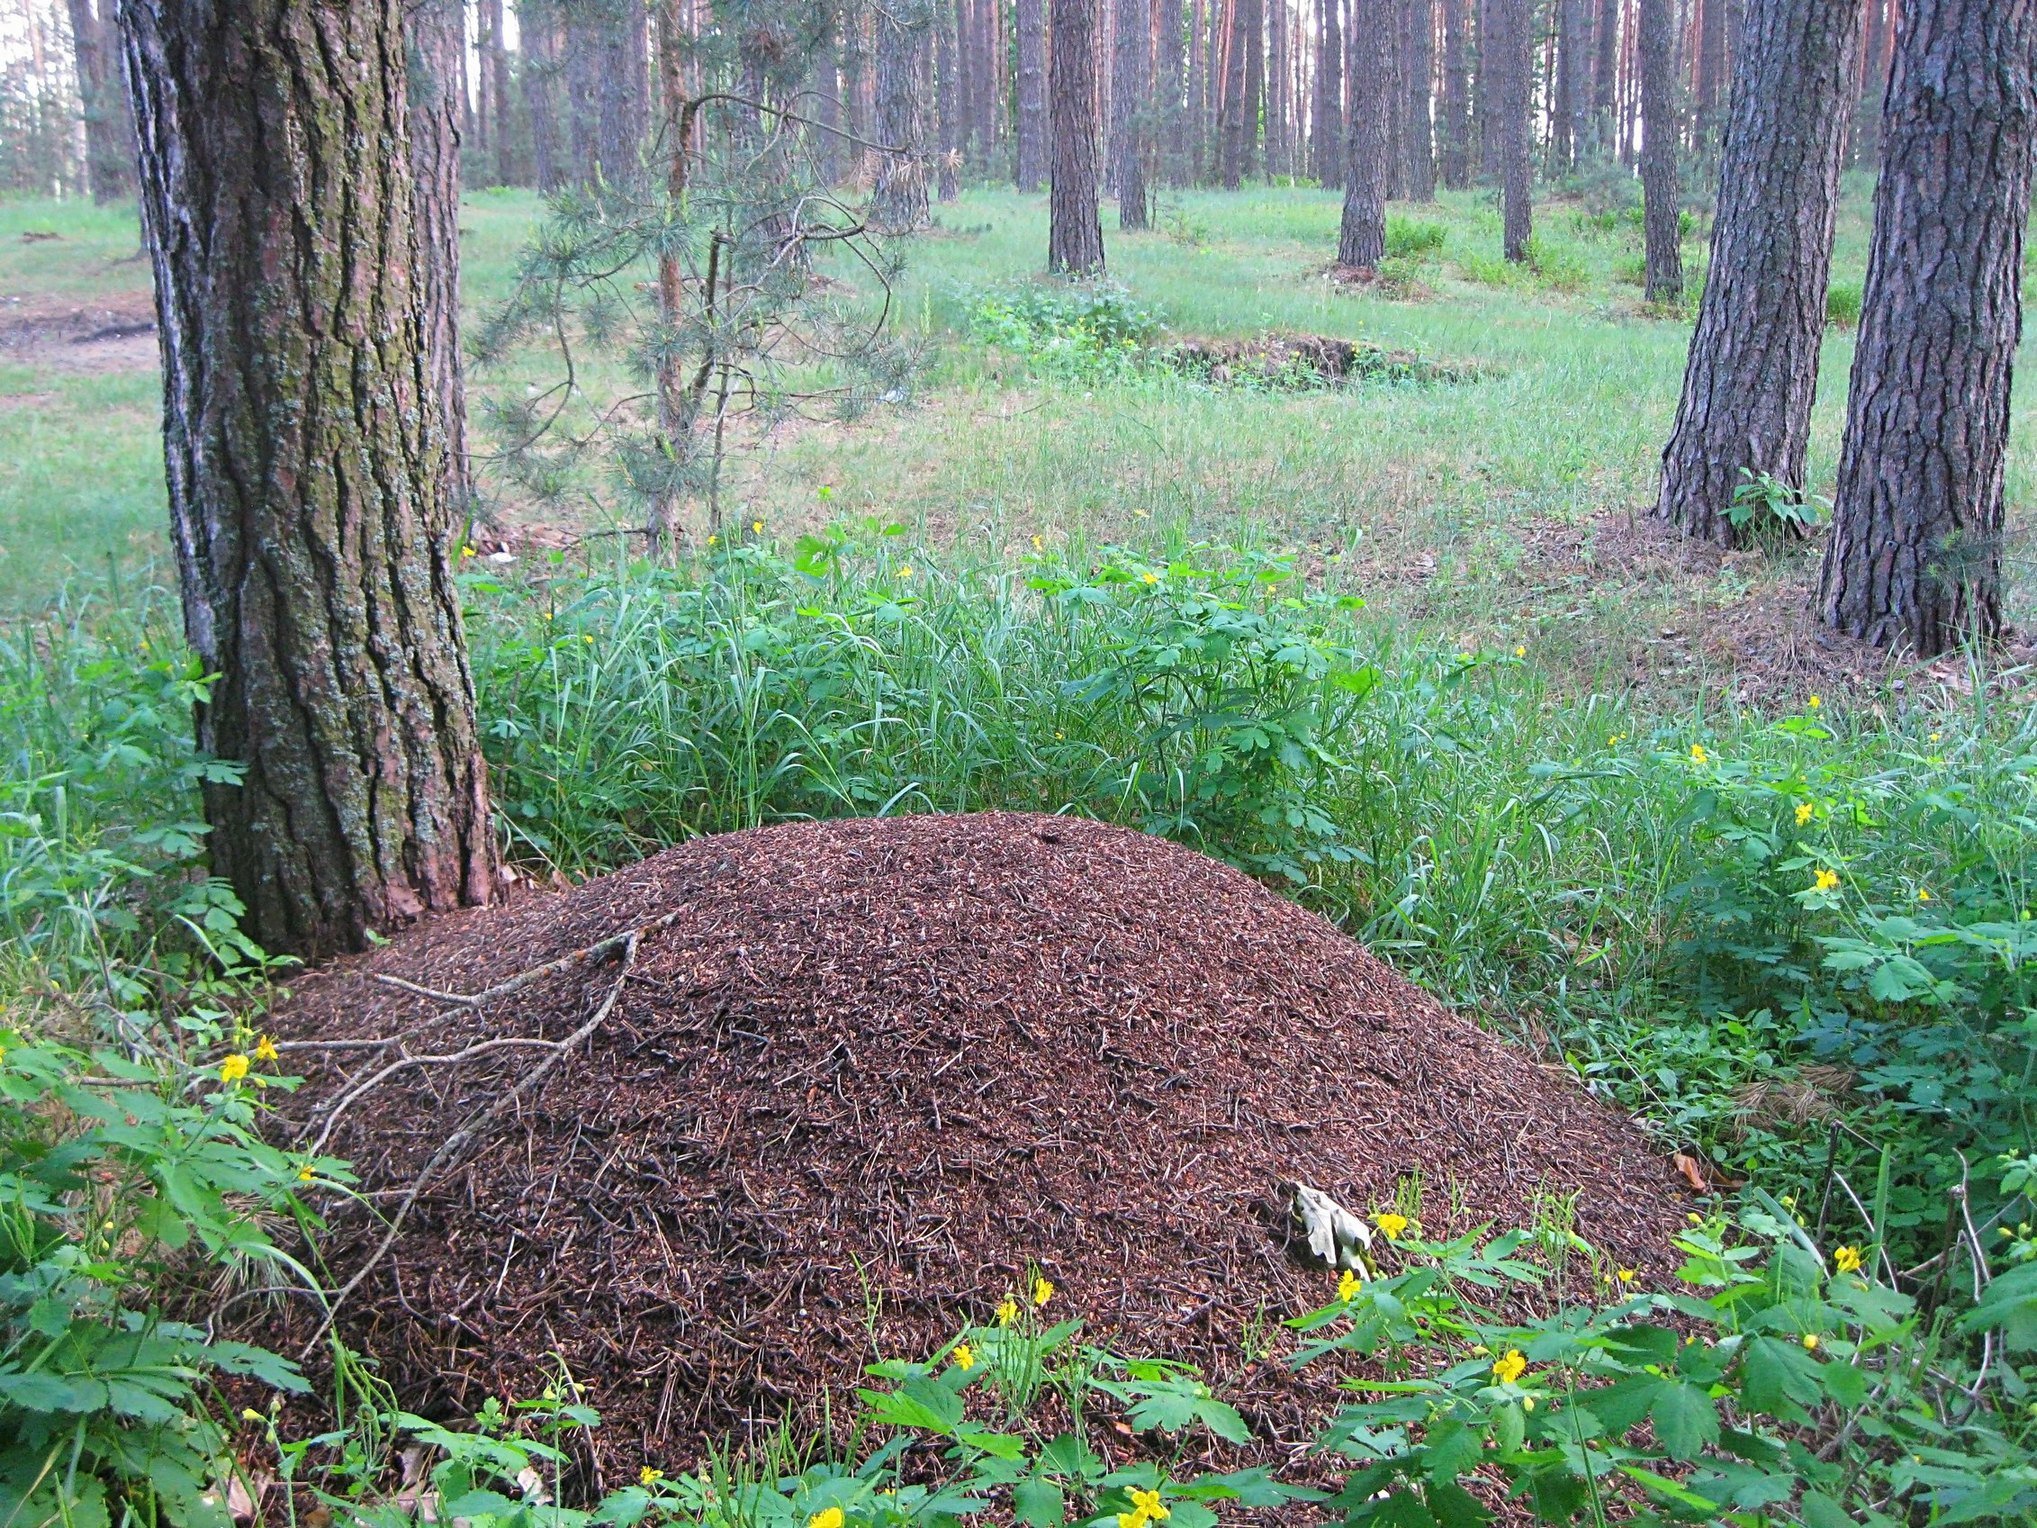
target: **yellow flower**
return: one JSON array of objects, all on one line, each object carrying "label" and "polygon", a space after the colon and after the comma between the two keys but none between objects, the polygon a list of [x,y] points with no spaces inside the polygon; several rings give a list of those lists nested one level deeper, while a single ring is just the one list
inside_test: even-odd
[{"label": "yellow flower", "polygon": [[298,1181],[306,1183],[314,1181],[315,1177],[315,1171],[309,1164],[299,1167],[297,1175]]},{"label": "yellow flower", "polygon": [[1147,1528],[1147,1521],[1143,1515],[1135,1511],[1129,1511],[1116,1514],[1117,1528]]},{"label": "yellow flower", "polygon": [[1374,1215],[1374,1224],[1389,1240],[1396,1240],[1410,1225],[1408,1218],[1391,1211]]},{"label": "yellow flower", "polygon": [[1514,651],[1515,658],[1525,658],[1527,650],[1526,645],[1517,645]]},{"label": "yellow flower", "polygon": [[1625,733],[1610,734],[1607,740],[1608,747],[1616,747],[1624,741]]},{"label": "yellow flower", "polygon": [[1051,1299],[1055,1292],[1055,1285],[1044,1276],[1035,1276],[1031,1290],[1031,1300],[1035,1308],[1044,1307]]},{"label": "yellow flower", "polygon": [[807,1528],[844,1528],[845,1516],[841,1508],[836,1506],[831,1506],[809,1516]]},{"label": "yellow flower", "polygon": [[1171,1516],[1171,1511],[1162,1500],[1157,1489],[1131,1488],[1128,1494],[1135,1511],[1150,1521],[1167,1521]]},{"label": "yellow flower", "polygon": [[272,1038],[264,1034],[259,1039],[253,1051],[253,1058],[264,1063],[278,1060],[278,1050]]},{"label": "yellow flower", "polygon": [[242,1419],[253,1422],[259,1422],[263,1420],[263,1414],[251,1407],[244,1407],[241,1413]]},{"label": "yellow flower", "polygon": [[1707,762],[1708,754],[1702,743],[1694,743],[1691,747],[1690,756],[1693,761],[1700,764]]},{"label": "yellow flower", "polygon": [[1349,1303],[1363,1288],[1363,1280],[1354,1270],[1346,1269],[1341,1274],[1337,1288],[1338,1299]]},{"label": "yellow flower", "polygon": [[1035,533],[1031,538],[1032,546],[1035,552],[1042,552],[1044,546],[1043,537]]},{"label": "yellow flower", "polygon": [[1821,868],[1816,873],[1813,890],[1821,892],[1833,890],[1839,885],[1839,878],[1836,873],[1828,869]]},{"label": "yellow flower", "polygon": [[663,1472],[648,1465],[640,1467],[639,1480],[641,1485],[648,1488],[654,1485],[663,1478]]},{"label": "yellow flower", "polygon": [[753,533],[761,534],[764,529],[764,522],[761,519],[753,521],[752,526]]},{"label": "yellow flower", "polygon": [[1919,888],[1916,895],[1919,902],[1928,902],[1932,900],[1932,893],[1926,888]]},{"label": "yellow flower", "polygon": [[1814,1333],[1805,1333],[1801,1339],[1803,1347],[1807,1350],[1816,1350],[1820,1344],[1820,1338]]},{"label": "yellow flower", "polygon": [[1521,1405],[1524,1412],[1532,1412],[1536,1407],[1536,1398],[1531,1395],[1522,1397]]},{"label": "yellow flower", "polygon": [[995,1316],[999,1326],[1010,1326],[1018,1314],[1018,1305],[1012,1297],[1006,1296],[996,1308]]},{"label": "yellow flower", "polygon": [[222,1082],[229,1085],[237,1082],[249,1073],[249,1058],[243,1054],[235,1053],[227,1056],[221,1064],[220,1073]]},{"label": "yellow flower", "polygon": [[1815,710],[1821,707],[1822,702],[1821,697],[1816,694],[1812,694],[1808,697],[1807,704],[1809,709]]},{"label": "yellow flower", "polygon": [[1503,1384],[1515,1382],[1527,1368],[1527,1362],[1518,1349],[1510,1349],[1492,1364],[1492,1371],[1497,1379]]},{"label": "yellow flower", "polygon": [[1631,1268],[1619,1268],[1615,1274],[1620,1283],[1629,1284],[1633,1282],[1637,1275],[1635,1270]]},{"label": "yellow flower", "polygon": [[706,540],[706,545],[712,547],[718,544],[718,536],[714,534],[710,534]]},{"label": "yellow flower", "polygon": [[976,1357],[972,1348],[968,1343],[958,1343],[952,1351],[952,1355],[955,1363],[960,1369],[967,1371],[973,1368],[976,1362]]},{"label": "yellow flower", "polygon": [[472,558],[478,555],[475,548],[470,545],[463,545],[460,555],[463,559]]},{"label": "yellow flower", "polygon": [[1159,579],[1157,575],[1149,570],[1142,575],[1142,582],[1148,585],[1153,585],[1158,583]]},{"label": "yellow flower", "polygon": [[1851,1246],[1840,1246],[1834,1250],[1834,1265],[1837,1272],[1843,1274],[1857,1273],[1862,1267],[1862,1257],[1858,1248]]},{"label": "yellow flower", "polygon": [[1929,734],[1929,741],[1935,744],[1941,741],[1942,733],[1938,731],[1934,731]]},{"label": "yellow flower", "polygon": [[898,578],[908,579],[914,576],[915,571],[912,565],[908,563],[900,566],[897,573]]},{"label": "yellow flower", "polygon": [[1814,814],[1814,807],[1809,802],[1801,802],[1795,809],[1795,820],[1798,826],[1804,826],[1810,822]]}]

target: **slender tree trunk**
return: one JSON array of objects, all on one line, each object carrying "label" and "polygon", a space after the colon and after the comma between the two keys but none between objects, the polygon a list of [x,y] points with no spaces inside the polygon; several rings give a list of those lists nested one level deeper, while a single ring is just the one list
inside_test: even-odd
[{"label": "slender tree trunk", "polygon": [[1264,10],[1265,0],[1237,0],[1237,15],[1244,32],[1245,48],[1245,88],[1241,114],[1239,173],[1242,178],[1251,178],[1258,174],[1260,137],[1265,96]]},{"label": "slender tree trunk", "polygon": [[1592,104],[1594,152],[1607,157],[1616,155],[1618,148],[1617,126],[1619,119],[1619,63],[1621,56],[1621,19],[1623,11],[1621,0],[1602,0],[1594,32],[1596,51]]},{"label": "slender tree trunk", "polygon": [[1676,98],[1677,73],[1674,55],[1673,0],[1639,0],[1638,22],[1644,131],[1641,168],[1644,195],[1645,297],[1650,303],[1673,303],[1681,300],[1683,281],[1680,253],[1680,197],[1676,130],[1680,115]]},{"label": "slender tree trunk", "polygon": [[1049,269],[1077,275],[1101,275],[1105,264],[1097,189],[1096,94],[1096,0],[1056,0],[1053,6],[1050,91],[1052,132]]},{"label": "slender tree trunk", "polygon": [[514,149],[510,123],[508,55],[504,30],[505,19],[503,0],[483,0],[482,15],[486,92],[484,115],[491,121],[497,185],[511,185],[515,178]]},{"label": "slender tree trunk", "polygon": [[1266,13],[1265,126],[1265,170],[1269,179],[1289,173],[1291,168],[1286,154],[1287,116],[1288,0],[1264,0]]},{"label": "slender tree trunk", "polygon": [[563,184],[556,106],[556,80],[560,65],[555,18],[552,13],[553,0],[518,0],[517,7],[521,61],[521,85],[531,132],[533,181],[540,192],[551,195]]},{"label": "slender tree trunk", "polygon": [[1338,264],[1356,270],[1373,271],[1383,257],[1388,145],[1387,125],[1394,108],[1388,89],[1387,55],[1394,45],[1391,30],[1382,23],[1394,0],[1350,0],[1350,25],[1346,41],[1351,96],[1343,208],[1339,237]]},{"label": "slender tree trunk", "polygon": [[1494,0],[1491,9],[1495,32],[1486,51],[1493,82],[1493,106],[1503,190],[1504,254],[1509,261],[1526,261],[1532,234],[1532,167],[1530,141],[1530,82],[1532,78],[1532,43],[1529,0]]},{"label": "slender tree trunk", "polygon": [[1021,191],[1037,191],[1046,179],[1049,134],[1046,92],[1047,55],[1046,0],[1016,0],[1018,66],[1017,185]]},{"label": "slender tree trunk", "polygon": [[1344,72],[1341,0],[1319,0],[1319,21],[1316,86],[1314,103],[1311,164],[1315,176],[1325,188],[1340,181],[1347,151],[1343,106]]},{"label": "slender tree trunk", "polygon": [[1148,0],[1116,0],[1116,25],[1111,146],[1122,230],[1141,230],[1150,226],[1146,182],[1146,138],[1150,117],[1147,83],[1151,39]]},{"label": "slender tree trunk", "polygon": [[1405,137],[1408,199],[1418,202],[1434,202],[1436,191],[1436,166],[1433,123],[1433,96],[1435,0],[1410,0],[1406,126]]},{"label": "slender tree trunk", "polygon": [[1930,658],[1966,640],[1990,642],[2000,636],[2005,464],[2013,367],[2021,326],[2021,277],[2037,127],[2031,63],[2037,59],[2037,7],[2028,0],[1903,0],[1881,136],[1882,168],[1830,539],[1821,573],[1819,601],[1824,620],[1849,636]]},{"label": "slender tree trunk", "polygon": [[970,61],[974,75],[971,98],[976,115],[975,132],[987,171],[998,163],[1002,99],[997,54],[1005,42],[998,0],[964,0],[977,6],[977,34],[981,40]]},{"label": "slender tree trunk", "polygon": [[1385,57],[1384,85],[1388,101],[1386,157],[1386,196],[1390,200],[1406,196],[1407,161],[1405,141],[1406,55],[1408,38],[1409,0],[1392,0],[1382,11],[1382,22],[1388,31],[1389,43]]},{"label": "slender tree trunk", "polygon": [[880,163],[873,202],[873,215],[880,226],[895,231],[907,231],[924,225],[929,215],[920,84],[930,21],[926,0],[890,0],[879,11],[876,55],[878,138],[887,150]]},{"label": "slender tree trunk", "polygon": [[1558,48],[1559,84],[1556,122],[1561,128],[1561,162],[1573,168],[1589,154],[1591,133],[1589,128],[1591,75],[1590,0],[1560,0]]},{"label": "slender tree trunk", "polygon": [[937,196],[942,203],[953,202],[959,195],[960,130],[956,110],[956,90],[959,60],[957,27],[961,7],[952,0],[945,0],[934,21],[936,118]]},{"label": "slender tree trunk", "polygon": [[165,457],[188,640],[214,682],[196,715],[200,747],[241,769],[240,781],[203,786],[213,865],[245,902],[247,931],[267,949],[314,957],[365,946],[370,935],[430,910],[488,901],[493,888],[493,840],[454,576],[456,545],[430,351],[428,296],[411,278],[417,266],[401,0],[310,6],[286,0],[234,0],[227,25],[218,0],[122,0],[119,12],[138,117],[144,225],[155,271],[164,371]]},{"label": "slender tree trunk", "polygon": [[1689,535],[1731,545],[1735,534],[1725,512],[1744,481],[1763,474],[1794,490],[1803,489],[1810,416],[1823,334],[1844,125],[1861,37],[1861,0],[1753,0],[1741,39],[1707,277],[1673,433],[1665,450],[1657,513]]},{"label": "slender tree trunk", "polygon": [[94,200],[102,204],[132,196],[135,191],[135,149],[132,117],[106,17],[95,10],[93,0],[66,0],[73,40],[74,58],[86,135],[87,181]]},{"label": "slender tree trunk", "polygon": [[1161,178],[1169,184],[1180,185],[1187,179],[1184,110],[1184,36],[1185,20],[1183,0],[1155,0],[1156,29],[1155,70],[1152,93],[1156,106],[1154,127],[1161,145]]},{"label": "slender tree trunk", "polygon": [[641,148],[648,128],[648,58],[647,13],[640,0],[606,0],[608,8],[601,21],[598,153],[602,177],[612,183],[626,182],[637,173]]},{"label": "slender tree trunk", "polygon": [[457,93],[465,41],[462,0],[407,0],[408,56],[413,69],[407,88],[411,183],[412,231],[417,248],[416,281],[424,303],[426,356],[434,382],[428,396],[440,408],[447,459],[446,482],[449,503],[462,524],[475,510],[467,442],[463,362],[459,340],[459,218],[463,105]]},{"label": "slender tree trunk", "polygon": [[1442,0],[1444,29],[1442,124],[1442,176],[1444,184],[1454,189],[1468,188],[1471,176],[1470,67],[1466,21],[1468,0]]}]

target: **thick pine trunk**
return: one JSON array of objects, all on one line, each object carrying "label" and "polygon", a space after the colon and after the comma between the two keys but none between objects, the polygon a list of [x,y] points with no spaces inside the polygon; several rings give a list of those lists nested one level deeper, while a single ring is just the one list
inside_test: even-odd
[{"label": "thick pine trunk", "polygon": [[1533,67],[1530,0],[1493,0],[1490,12],[1494,27],[1487,51],[1491,81],[1491,102],[1503,195],[1503,249],[1507,260],[1521,263],[1527,259],[1532,232],[1531,85]]},{"label": "thick pine trunk", "polygon": [[1706,282],[1673,432],[1664,452],[1662,481],[1655,513],[1691,536],[1731,545],[1735,534],[1726,512],[1742,483],[1762,475],[1801,491],[1822,340],[1843,138],[1861,32],[1861,0],[1752,0],[1740,42]]},{"label": "thick pine trunk", "polygon": [[1433,93],[1435,0],[1410,0],[1405,134],[1406,192],[1410,201],[1431,202],[1435,200],[1436,176],[1433,124]]},{"label": "thick pine trunk", "polygon": [[1047,61],[1046,0],[1016,0],[1018,68],[1017,79],[1017,185],[1021,191],[1037,191],[1045,181],[1048,165],[1049,132],[1046,87]]},{"label": "thick pine trunk", "polygon": [[485,34],[487,97],[483,107],[492,121],[496,182],[501,185],[511,185],[515,179],[514,145],[511,131],[509,101],[509,65],[504,26],[505,21],[503,0],[484,0],[482,11]]},{"label": "thick pine trunk", "polygon": [[[94,0],[68,0],[67,9],[73,38],[74,58],[85,130],[88,186],[95,201],[103,204],[132,196],[135,191],[135,151],[132,117],[107,17],[94,7]],[[110,0],[100,0],[101,6],[110,6]]]},{"label": "thick pine trunk", "polygon": [[926,0],[892,0],[878,11],[876,60],[877,134],[883,148],[873,200],[873,215],[880,226],[895,232],[911,230],[926,223],[929,213],[923,120],[920,85],[930,20]]},{"label": "thick pine trunk", "polygon": [[1467,34],[1467,7],[1473,0],[1442,0],[1444,29],[1442,124],[1442,180],[1452,190],[1469,187],[1472,161],[1469,38]]},{"label": "thick pine trunk", "polygon": [[202,748],[243,768],[241,783],[204,786],[213,865],[247,904],[247,930],[267,948],[315,957],[352,948],[426,910],[486,902],[493,887],[493,841],[453,570],[457,551],[431,361],[426,290],[417,282],[402,0],[312,6],[273,0],[126,0],[119,9],[137,105],[144,223],[155,270],[164,371],[167,479],[188,639],[215,682],[196,718]]},{"label": "thick pine trunk", "polygon": [[1358,270],[1374,270],[1384,255],[1384,221],[1387,183],[1388,121],[1394,107],[1388,91],[1388,54],[1394,45],[1391,31],[1383,22],[1393,0],[1350,0],[1350,25],[1346,41],[1350,86],[1350,114],[1343,207],[1339,238],[1338,264]]},{"label": "thick pine trunk", "polygon": [[2037,54],[2037,7],[2028,0],[1903,0],[1880,140],[1882,167],[1831,532],[1820,582],[1823,619],[1848,635],[1929,658],[1965,640],[1989,641],[2000,635],[2004,480],[2012,374],[2021,321],[2021,277],[2037,121],[2031,69]]},{"label": "thick pine trunk", "polygon": [[640,0],[607,0],[601,35],[598,151],[602,176],[611,183],[623,183],[635,178],[649,122],[648,71],[648,12]]},{"label": "thick pine trunk", "polygon": [[1589,155],[1590,147],[1590,97],[1591,75],[1590,0],[1560,0],[1558,48],[1559,78],[1557,126],[1560,131],[1561,162],[1574,167]]},{"label": "thick pine trunk", "polygon": [[1111,148],[1122,230],[1142,230],[1150,226],[1146,180],[1146,136],[1149,121],[1148,88],[1150,33],[1148,0],[1116,0]]},{"label": "thick pine trunk", "polygon": [[1100,275],[1105,264],[1097,188],[1097,64],[1095,0],[1057,0],[1053,6],[1050,91],[1052,132],[1049,269],[1076,275]]},{"label": "thick pine trunk", "polygon": [[557,78],[561,66],[556,18],[553,13],[553,0],[519,0],[516,9],[522,58],[521,84],[531,135],[533,180],[538,191],[551,194],[565,184],[556,103]]},{"label": "thick pine trunk", "polygon": [[1245,38],[1245,90],[1242,104],[1239,170],[1240,177],[1250,178],[1258,174],[1262,112],[1265,99],[1264,0],[1237,0],[1239,23]]},{"label": "thick pine trunk", "polygon": [[1682,299],[1683,279],[1680,252],[1680,199],[1677,145],[1676,63],[1674,53],[1674,0],[1639,0],[1638,22],[1644,138],[1641,159],[1644,206],[1645,269],[1644,294],[1649,303],[1672,303]]},{"label": "thick pine trunk", "polygon": [[1219,163],[1221,183],[1226,190],[1238,190],[1244,170],[1245,115],[1244,106],[1247,68],[1246,23],[1248,0],[1228,0],[1227,8],[1231,22],[1224,52],[1223,89],[1219,127]]}]

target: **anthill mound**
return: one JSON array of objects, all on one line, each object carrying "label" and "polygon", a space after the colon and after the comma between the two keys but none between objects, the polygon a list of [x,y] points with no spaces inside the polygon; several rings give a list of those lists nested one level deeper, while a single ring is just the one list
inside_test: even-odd
[{"label": "anthill mound", "polygon": [[[1241,1372],[1241,1329],[1322,1303],[1332,1281],[1291,1256],[1281,1184],[1302,1177],[1362,1211],[1385,1204],[1402,1174],[1421,1173],[1431,1229],[1523,1221],[1537,1188],[1579,1192],[1578,1229],[1629,1262],[1656,1263],[1681,1212],[1668,1169],[1631,1125],[1549,1070],[1450,1014],[1321,919],[1211,859],[1160,839],[1080,820],[993,814],[784,825],[696,841],[571,891],[447,920],[306,980],[281,1023],[332,1064],[290,1108],[327,1150],[350,1157],[385,1215],[436,1160],[392,1245],[345,1301],[340,1323],[416,1404],[455,1407],[540,1384],[556,1351],[606,1414],[599,1444],[610,1459],[682,1459],[751,1418],[843,1392],[872,1353],[924,1354],[1039,1267],[1058,1287],[1051,1314],[1080,1314],[1127,1350],[1195,1359],[1235,1383],[1261,1428],[1294,1436],[1309,1399],[1269,1363]],[[383,1232],[356,1204],[332,1204],[340,1279],[366,1265]],[[557,965],[479,1008],[424,996],[389,980],[471,995],[551,962]],[[570,1053],[530,1043],[586,1034]]]}]

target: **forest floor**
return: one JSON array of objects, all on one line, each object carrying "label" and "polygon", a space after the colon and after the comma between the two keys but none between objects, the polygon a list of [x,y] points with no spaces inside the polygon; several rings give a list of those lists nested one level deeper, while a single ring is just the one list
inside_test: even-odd
[{"label": "forest floor", "polygon": [[[1118,234],[1105,207],[1111,274],[1175,336],[1237,341],[1274,331],[1360,339],[1475,372],[1455,385],[1368,381],[1304,393],[1045,375],[968,337],[970,313],[982,295],[1037,273],[1044,244],[1044,198],[979,190],[937,210],[937,226],[912,249],[897,308],[924,361],[917,398],[849,425],[805,421],[744,442],[731,517],[786,535],[832,519],[879,515],[974,557],[1016,560],[1032,540],[1159,550],[1197,540],[1293,548],[1323,582],[1367,598],[1371,620],[1479,648],[1527,646],[1575,692],[1657,691],[1672,704],[1706,692],[1759,703],[1885,677],[1875,656],[1826,638],[1803,609],[1819,545],[1730,554],[1683,546],[1646,518],[1657,457],[1674,411],[1689,320],[1646,310],[1634,283],[1640,229],[1571,199],[1538,207],[1538,268],[1513,271],[1496,260],[1497,211],[1473,194],[1393,211],[1443,232],[1408,282],[1355,288],[1324,278],[1338,198],[1309,188],[1163,197],[1155,232]],[[162,581],[166,544],[153,337],[146,331],[150,279],[131,213],[68,203],[0,203],[0,611],[38,608],[67,583]],[[523,192],[475,193],[462,213],[469,320],[502,301],[541,204]],[[2019,386],[2009,471],[2012,619],[2027,624],[2037,607],[2028,512],[2037,442],[2028,385]],[[1811,454],[1812,492],[1830,490],[1853,338],[1836,325],[1827,339]],[[494,508],[511,545],[556,548],[621,513],[523,504],[504,492]],[[1858,289],[1869,213],[1864,184],[1852,184],[1842,218],[1834,285]],[[540,356],[473,378],[481,398],[548,377]],[[1702,272],[1702,230],[1686,246],[1686,263]]]}]

